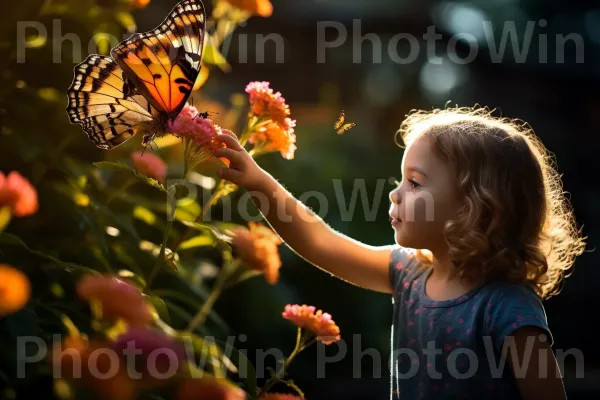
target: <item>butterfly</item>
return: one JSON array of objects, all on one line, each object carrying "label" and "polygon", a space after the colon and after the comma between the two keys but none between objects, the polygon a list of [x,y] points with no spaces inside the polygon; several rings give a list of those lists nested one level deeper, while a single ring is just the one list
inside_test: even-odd
[{"label": "butterfly", "polygon": [[339,117],[338,118],[334,125],[334,127],[336,130],[338,135],[340,135],[347,131],[353,127],[357,124],[353,122],[347,123],[345,123],[345,112],[346,111],[342,110]]},{"label": "butterfly", "polygon": [[79,123],[90,140],[99,148],[107,150],[117,147],[135,135],[142,135],[142,146],[146,147],[156,137],[162,136],[168,132],[168,123],[176,118],[187,102],[200,71],[206,24],[205,8],[201,0],[184,0],[177,4],[163,22],[151,31],[135,34],[112,49],[109,56],[91,55],[74,67],[74,79],[67,92],[68,100],[67,112],[71,123]]}]

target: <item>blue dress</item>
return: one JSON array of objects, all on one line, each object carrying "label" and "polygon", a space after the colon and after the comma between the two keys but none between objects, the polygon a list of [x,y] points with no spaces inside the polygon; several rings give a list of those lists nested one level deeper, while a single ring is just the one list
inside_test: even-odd
[{"label": "blue dress", "polygon": [[[425,293],[425,282],[432,269],[422,265],[416,258],[414,249],[395,247],[392,252],[389,269],[393,291],[393,315],[390,364],[391,374],[390,400],[442,399],[521,399],[514,375],[506,357],[501,354],[503,346],[510,346],[510,338],[505,343],[505,338],[518,328],[525,326],[534,326],[540,328],[544,334],[537,335],[529,340],[546,340],[552,345],[553,341],[541,300],[530,286],[506,283],[482,285],[457,298],[443,301],[433,301]],[[526,354],[521,364],[525,369],[528,358]]]}]

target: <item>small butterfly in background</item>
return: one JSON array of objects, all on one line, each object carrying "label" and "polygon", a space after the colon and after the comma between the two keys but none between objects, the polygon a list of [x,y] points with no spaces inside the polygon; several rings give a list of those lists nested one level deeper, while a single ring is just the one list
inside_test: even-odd
[{"label": "small butterfly in background", "polygon": [[357,125],[353,122],[347,123],[345,123],[345,112],[346,111],[342,110],[339,117],[338,118],[334,125],[334,127],[336,130],[338,135],[340,135],[344,133],[353,127]]},{"label": "small butterfly in background", "polygon": [[110,56],[92,55],[74,68],[74,79],[68,90],[68,101],[67,112],[71,123],[79,123],[90,140],[99,148],[107,150],[117,147],[135,135],[141,135],[144,148],[153,142],[154,138],[162,136],[169,131],[168,122],[175,120],[187,102],[200,72],[204,38],[206,29],[206,13],[202,0],[183,0],[176,5],[166,19],[152,31],[136,34],[111,50]]}]

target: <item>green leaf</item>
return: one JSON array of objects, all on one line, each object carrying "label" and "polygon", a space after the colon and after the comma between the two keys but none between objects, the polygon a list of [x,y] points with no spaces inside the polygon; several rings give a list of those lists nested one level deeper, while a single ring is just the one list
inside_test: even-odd
[{"label": "green leaf", "polygon": [[136,206],[133,211],[133,216],[149,225],[155,225],[157,221],[157,217],[156,216],[153,212],[146,208],[141,206]]},{"label": "green leaf", "polygon": [[5,245],[12,245],[21,246],[27,249],[27,250],[31,250],[20,238],[14,235],[7,233],[0,233],[0,245],[4,244]]},{"label": "green leaf", "polygon": [[124,171],[128,172],[132,174],[138,179],[143,182],[167,194],[167,189],[160,183],[156,180],[147,176],[142,174],[126,165],[119,162],[118,163],[106,161],[102,161],[93,163],[93,165],[101,169],[109,171]]},{"label": "green leaf", "polygon": [[98,32],[98,31],[94,34],[93,38],[97,47],[97,50],[99,54],[106,55],[109,53],[111,45],[110,39],[110,35],[103,32]]},{"label": "green leaf", "polygon": [[32,249],[23,241],[18,237],[14,235],[3,232],[0,232],[0,245],[4,245],[19,246],[31,253],[54,263],[58,265],[68,271],[76,270],[83,272],[95,272],[93,269],[73,263],[69,262],[65,262],[45,253]]},{"label": "green leaf", "polygon": [[202,59],[205,64],[210,64],[214,65],[218,67],[225,72],[229,72],[231,69],[231,67],[224,56],[220,52],[218,48],[212,43],[212,38],[208,37],[208,39],[203,52]]},{"label": "green leaf", "polygon": [[224,355],[228,357],[238,370],[238,374],[245,384],[250,400],[256,399],[257,389],[257,377],[255,368],[246,355],[228,343],[216,340],[223,348]]},{"label": "green leaf", "polygon": [[117,21],[129,32],[135,32],[137,28],[136,27],[136,23],[134,18],[133,15],[127,12],[117,12],[116,17]]},{"label": "green leaf", "polygon": [[1,208],[0,209],[0,232],[4,230],[8,225],[11,221],[12,215],[10,207],[6,206]]},{"label": "green leaf", "polygon": [[210,236],[203,235],[199,235],[185,241],[179,246],[179,250],[183,250],[200,247],[214,245],[215,243],[214,239]]},{"label": "green leaf", "polygon": [[229,236],[225,235],[218,229],[214,226],[207,224],[198,223],[194,222],[184,221],[183,224],[199,231],[206,232],[210,233],[216,242],[217,247],[225,251],[229,251],[232,247],[228,244],[231,242],[231,238]]},{"label": "green leaf", "polygon": [[156,296],[148,296],[148,299],[153,306],[156,310],[161,320],[165,321],[168,325],[170,322],[170,318],[167,306],[163,300],[160,297]]}]

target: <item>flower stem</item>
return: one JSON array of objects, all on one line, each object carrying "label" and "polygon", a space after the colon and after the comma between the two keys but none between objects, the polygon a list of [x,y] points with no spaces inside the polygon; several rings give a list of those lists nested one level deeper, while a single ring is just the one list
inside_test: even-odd
[{"label": "flower stem", "polygon": [[170,230],[172,226],[173,222],[173,218],[169,218],[164,234],[163,240],[160,251],[150,275],[146,281],[145,290],[148,290],[159,271],[162,263],[164,261],[164,257],[166,249],[166,245],[168,240]]},{"label": "flower stem", "polygon": [[[199,223],[201,219],[205,217],[212,206],[216,204],[219,199],[225,194],[225,181],[221,180],[216,190],[203,208],[202,212],[194,221],[194,223]],[[192,233],[194,228],[188,227],[173,246],[172,251],[176,252],[181,244],[190,237],[191,233]]]},{"label": "flower stem", "polygon": [[[145,287],[145,291],[149,289],[153,281],[158,273],[162,263],[164,262],[164,258],[166,250],[166,247],[169,236],[170,231],[172,227],[177,207],[176,201],[173,206],[171,211],[167,213],[167,217],[168,221],[166,226],[160,251],[150,275],[147,280]],[[173,198],[177,197],[176,196],[177,187],[174,186],[168,190],[173,190]]]},{"label": "flower stem", "polygon": [[[298,327],[297,330],[297,335],[295,347],[289,356],[285,360],[283,366],[283,376],[287,375],[287,370],[289,366],[296,356],[302,351],[314,343],[314,338],[312,341],[308,342],[305,341],[305,337],[302,333],[302,328]],[[272,376],[266,383],[264,387],[259,391],[258,397],[266,393],[273,387],[276,382],[280,380],[277,376]]]},{"label": "flower stem", "polygon": [[199,326],[203,325],[209,313],[212,309],[217,300],[224,290],[227,280],[233,271],[238,267],[237,263],[225,265],[221,270],[216,282],[212,289],[211,293],[198,312],[189,323],[188,326],[184,332],[191,333]]}]

